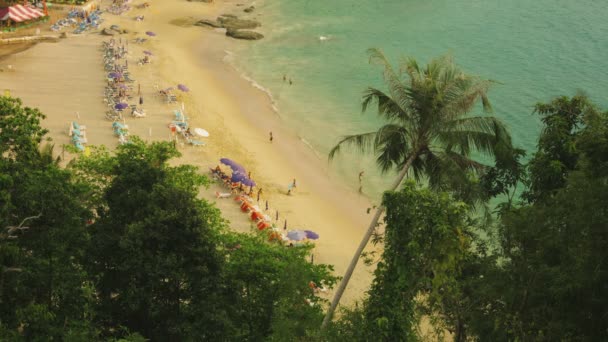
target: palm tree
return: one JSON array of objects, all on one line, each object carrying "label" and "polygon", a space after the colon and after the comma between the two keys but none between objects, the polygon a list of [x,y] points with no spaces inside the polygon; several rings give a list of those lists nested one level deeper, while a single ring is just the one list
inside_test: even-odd
[{"label": "palm tree", "polygon": [[[479,99],[485,112],[492,112],[487,96],[487,91],[494,82],[465,74],[447,56],[434,59],[423,69],[414,59],[404,59],[398,72],[394,70],[382,52],[377,49],[369,49],[370,62],[376,62],[384,66],[384,77],[389,93],[370,87],[364,92],[362,104],[363,113],[372,104],[377,104],[377,114],[386,121],[385,125],[373,132],[346,136],[329,152],[329,160],[333,159],[344,144],[358,147],[360,152],[374,151],[378,165],[383,173],[395,169],[400,172],[389,190],[395,191],[409,173],[417,180],[425,176],[432,188],[448,188],[466,179],[469,173],[482,171],[486,166],[469,158],[472,150],[494,157],[511,150],[511,138],[504,125],[496,118],[489,116],[467,116]],[[323,322],[322,329],[329,323],[362,253],[376,227],[385,208],[381,205],[377,210],[337,290]]]}]

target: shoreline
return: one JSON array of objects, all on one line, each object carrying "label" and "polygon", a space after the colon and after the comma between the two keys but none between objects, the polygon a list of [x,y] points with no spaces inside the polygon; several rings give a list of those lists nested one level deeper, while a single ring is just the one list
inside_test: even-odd
[{"label": "shoreline", "polygon": [[[170,22],[185,17],[213,17],[223,13],[231,13],[237,1],[215,4],[180,1],[176,3],[155,3],[147,10],[133,10],[121,17],[105,13],[103,27],[117,24],[135,33],[153,29],[158,35],[141,46],[129,44],[130,68],[134,77],[142,86],[148,117],[141,119],[126,118],[132,133],[148,140],[167,140],[169,136],[168,124],[173,106],[157,103],[155,85],[167,86],[184,82],[191,92],[183,96],[187,114],[192,127],[203,127],[211,133],[204,147],[177,146],[183,156],[176,162],[197,165],[202,173],[218,164],[220,157],[234,158],[250,170],[264,193],[264,197],[281,216],[276,226],[283,227],[283,217],[288,219],[288,229],[311,229],[322,236],[315,244],[315,261],[334,265],[336,275],[342,276],[370,219],[365,210],[371,206],[369,200],[350,189],[338,179],[333,179],[324,161],[274,112],[267,94],[253,85],[222,60],[231,45],[251,43],[232,40],[219,32],[198,27],[181,27]],[[81,37],[70,37],[50,48],[47,43],[41,43],[20,54],[15,64],[18,72],[0,74],[0,82],[9,78],[14,96],[22,97],[25,105],[39,108],[47,117],[44,124],[56,144],[68,142],[64,127],[70,119],[66,114],[81,111],[77,115],[88,128],[89,143],[102,144],[113,150],[117,141],[103,116],[105,106],[102,101],[104,75],[99,48],[101,41],[110,38],[88,34]],[[215,199],[214,187],[200,192],[203,198],[215,203],[236,230],[248,231],[252,224],[233,201]],[[342,301],[344,306],[362,298],[371,281],[371,269],[360,263]],[[78,103],[66,107],[65,102],[71,95],[51,87],[62,80],[61,69],[76,71],[67,82],[82,82],[79,88]],[[145,49],[153,51],[155,55],[150,65],[139,67],[132,58]],[[29,68],[44,70],[50,79],[47,84],[24,71]],[[88,64],[75,60],[71,63],[62,59],[74,53],[79,48],[79,56],[90,56]],[[288,183],[297,178],[298,188],[292,196],[285,195]],[[139,14],[146,14],[145,22],[136,22],[131,18]],[[275,136],[274,142],[267,141],[270,130]],[[115,36],[130,40],[137,35]],[[44,53],[54,57],[39,56]],[[63,94],[63,99],[54,98]]]}]

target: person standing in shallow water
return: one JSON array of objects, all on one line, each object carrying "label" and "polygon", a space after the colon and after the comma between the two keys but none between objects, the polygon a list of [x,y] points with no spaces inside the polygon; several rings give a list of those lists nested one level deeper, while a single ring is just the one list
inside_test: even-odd
[{"label": "person standing in shallow water", "polygon": [[269,134],[269,140],[272,144],[273,140],[273,135],[271,131]]}]

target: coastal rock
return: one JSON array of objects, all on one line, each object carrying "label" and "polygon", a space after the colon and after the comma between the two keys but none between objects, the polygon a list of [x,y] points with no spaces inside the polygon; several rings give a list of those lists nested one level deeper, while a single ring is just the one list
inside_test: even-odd
[{"label": "coastal rock", "polygon": [[249,13],[253,12],[255,9],[255,7],[253,6],[251,6],[246,8],[245,7],[244,12]]},{"label": "coastal rock", "polygon": [[214,28],[221,28],[223,27],[222,24],[217,21],[213,20],[205,19],[203,19],[198,21],[193,25],[198,26],[206,26]]},{"label": "coastal rock", "polygon": [[257,32],[246,30],[241,30],[229,29],[226,31],[226,35],[233,38],[237,39],[250,40],[258,40],[263,38],[265,37],[261,34]]},{"label": "coastal rock", "polygon": [[116,32],[107,28],[104,28],[101,32],[102,35],[112,36],[116,34]]},{"label": "coastal rock", "polygon": [[251,29],[259,27],[261,25],[258,21],[242,19],[235,18],[229,17],[219,17],[218,22],[225,28],[229,30]]},{"label": "coastal rock", "polygon": [[222,14],[222,16],[221,14],[219,18],[218,16],[218,21],[221,18],[226,18],[237,19],[239,18],[235,15],[231,14]]}]

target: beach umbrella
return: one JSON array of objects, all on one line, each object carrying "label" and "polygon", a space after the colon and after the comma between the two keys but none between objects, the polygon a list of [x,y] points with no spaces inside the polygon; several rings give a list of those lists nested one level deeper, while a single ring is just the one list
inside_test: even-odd
[{"label": "beach umbrella", "polygon": [[185,85],[181,84],[179,84],[178,83],[177,88],[180,90],[184,92],[188,92],[189,91],[189,87],[188,89]]},{"label": "beach umbrella", "polygon": [[297,241],[303,240],[307,238],[307,236],[305,232],[301,230],[293,230],[295,231],[290,231],[287,233],[287,237],[292,240]]},{"label": "beach umbrella", "polygon": [[233,171],[238,171],[244,174],[245,174],[245,169],[239,164],[230,159],[226,158],[219,159],[221,163],[226,165],[230,167]]},{"label": "beach umbrella", "polygon": [[117,86],[120,87],[122,89],[128,89],[128,86],[122,83]]},{"label": "beach umbrella", "polygon": [[307,238],[310,239],[315,240],[319,238],[319,235],[316,233],[312,231],[308,230],[304,230],[305,233]]},{"label": "beach umbrella", "polygon": [[242,182],[245,178],[246,180],[246,176],[239,172],[233,172],[231,179],[232,182],[235,183]]},{"label": "beach umbrella", "polygon": [[209,137],[209,132],[201,128],[195,128],[194,131],[196,134],[202,137]]},{"label": "beach umbrella", "polygon": [[122,77],[122,74],[117,72],[112,72],[108,74],[108,77],[113,78],[118,78]]},{"label": "beach umbrella", "polygon": [[150,51],[146,50],[142,52],[145,53],[143,54],[150,56],[151,56],[154,54]]},{"label": "beach umbrella", "polygon": [[[252,180],[248,178],[244,178],[241,182],[243,185],[247,186],[252,187],[256,185],[255,181]],[[253,189],[250,189],[250,193],[251,191]]]},{"label": "beach umbrella", "polygon": [[157,35],[155,33],[151,31],[147,31],[146,34],[147,35],[152,37]]},{"label": "beach umbrella", "polygon": [[118,110],[123,110],[127,108],[128,106],[128,104],[126,103],[119,103],[117,104],[116,104],[114,108]]}]

